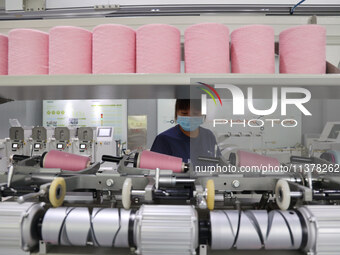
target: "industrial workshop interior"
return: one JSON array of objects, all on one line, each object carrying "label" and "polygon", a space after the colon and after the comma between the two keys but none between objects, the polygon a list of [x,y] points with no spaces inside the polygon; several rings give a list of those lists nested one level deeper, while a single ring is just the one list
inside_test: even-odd
[{"label": "industrial workshop interior", "polygon": [[340,255],[340,0],[78,0],[0,0],[0,255],[88,255],[93,254],[146,255]]}]

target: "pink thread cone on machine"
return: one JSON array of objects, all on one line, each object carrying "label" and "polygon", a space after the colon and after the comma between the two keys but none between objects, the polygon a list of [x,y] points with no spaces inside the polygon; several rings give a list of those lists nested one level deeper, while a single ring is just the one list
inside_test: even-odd
[{"label": "pink thread cone on machine", "polygon": [[90,163],[90,158],[88,157],[83,156],[65,152],[54,150],[52,150],[48,152],[43,157],[43,164],[42,164],[44,168],[59,168],[63,170],[74,171],[79,171],[89,167]]},{"label": "pink thread cone on machine", "polygon": [[280,166],[280,165],[279,161],[275,158],[270,157],[254,153],[238,150],[240,151],[237,151],[238,164],[237,165],[241,167],[241,166],[245,167],[250,166],[265,167],[271,167]]},{"label": "pink thread cone on machine", "polygon": [[141,151],[139,157],[139,164],[138,164],[140,168],[150,169],[154,169],[158,168],[161,170],[171,170],[178,173],[183,171],[183,165],[182,158],[172,156],[164,154],[154,152],[150,151]]}]

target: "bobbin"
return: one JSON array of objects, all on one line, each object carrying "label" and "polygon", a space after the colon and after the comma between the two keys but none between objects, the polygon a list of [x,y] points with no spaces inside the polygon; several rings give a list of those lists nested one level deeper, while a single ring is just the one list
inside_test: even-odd
[{"label": "bobbin", "polygon": [[[138,151],[135,155],[133,165],[135,167],[140,168],[141,158],[143,157],[142,154],[143,152],[138,153]],[[187,163],[182,162],[181,171],[182,172],[187,172],[189,169],[189,164]],[[160,170],[172,170],[174,169],[170,169],[160,168]]]},{"label": "bobbin", "polygon": [[251,162],[251,166],[256,166],[260,167],[256,170],[261,170],[260,166],[261,167],[268,167],[267,171],[268,170],[270,170],[269,167],[276,167],[280,165],[279,161],[275,158],[262,155],[255,153],[244,151],[238,150],[236,153],[232,152],[229,156],[229,161],[232,165],[239,166],[248,166]]},{"label": "bobbin", "polygon": [[[51,150],[51,151],[43,153],[40,160],[40,167],[45,168],[51,168],[50,166],[47,166],[46,161],[48,156],[52,154],[55,154],[55,156],[60,157],[60,161],[59,161],[56,163],[54,163],[52,168],[60,168],[63,170],[72,171],[77,171],[85,169],[89,167],[91,162],[90,163],[90,159],[87,157],[82,156],[74,154],[61,151],[53,150]],[[74,170],[72,169],[64,169],[64,161],[66,156],[73,157],[74,157],[74,160],[85,160],[85,158],[87,159],[87,163],[85,165],[76,167]],[[76,163],[78,162],[73,162]]]},{"label": "bobbin", "polygon": [[[142,153],[136,152],[133,159],[123,161],[126,163],[126,164],[131,163],[133,164],[133,167],[138,168],[140,168],[140,163],[142,155]],[[102,158],[103,161],[113,162],[119,164],[121,160],[123,160],[123,157],[118,157],[107,155],[103,155]],[[189,169],[189,164],[187,163],[182,162],[181,168],[181,172],[187,172]],[[172,170],[174,169],[170,169],[160,168],[160,170]],[[154,170],[157,168],[153,169],[151,167],[150,169]],[[146,169],[149,169],[147,168],[143,167]]]}]

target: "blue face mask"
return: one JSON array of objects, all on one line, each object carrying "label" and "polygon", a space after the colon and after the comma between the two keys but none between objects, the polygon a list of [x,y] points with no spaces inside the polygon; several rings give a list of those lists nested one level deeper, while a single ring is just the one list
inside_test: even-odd
[{"label": "blue face mask", "polygon": [[177,123],[186,131],[193,131],[197,129],[202,123],[203,125],[203,116],[177,116]]}]

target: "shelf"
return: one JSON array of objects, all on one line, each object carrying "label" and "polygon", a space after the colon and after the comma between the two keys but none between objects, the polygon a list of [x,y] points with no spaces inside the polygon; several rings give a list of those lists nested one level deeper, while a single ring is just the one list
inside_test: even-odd
[{"label": "shelf", "polygon": [[18,100],[64,99],[97,99],[134,98],[138,99],[157,98],[184,98],[189,96],[190,90],[193,86],[197,86],[197,82],[204,82],[211,85],[216,84],[232,84],[245,89],[250,86],[255,86],[267,91],[270,86],[280,87],[281,86],[289,86],[306,87],[311,90],[315,91],[315,96],[320,96],[325,95],[325,98],[340,98],[340,74],[308,75],[280,74],[254,75],[256,74],[103,74],[99,75],[89,74],[83,75],[48,75],[26,76],[0,76],[0,97]]}]

